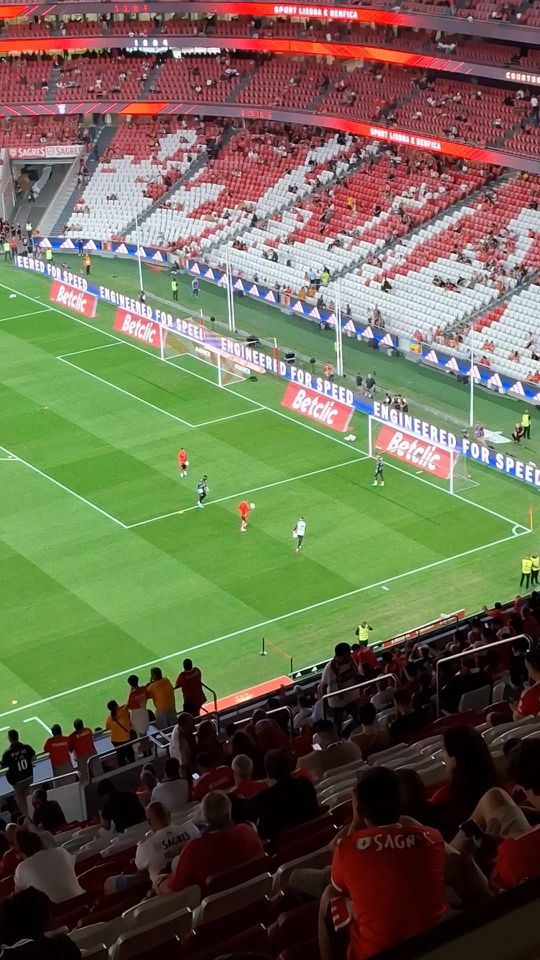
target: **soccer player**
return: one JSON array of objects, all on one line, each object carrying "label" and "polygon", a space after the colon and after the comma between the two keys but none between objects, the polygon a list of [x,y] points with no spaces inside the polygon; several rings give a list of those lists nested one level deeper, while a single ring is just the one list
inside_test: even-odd
[{"label": "soccer player", "polygon": [[297,522],[293,531],[293,535],[296,537],[297,543],[295,551],[297,553],[299,553],[301,549],[306,530],[306,521],[302,515]]},{"label": "soccer player", "polygon": [[189,461],[187,455],[187,451],[182,447],[178,453],[178,464],[180,475],[182,478],[186,477],[188,472],[187,469],[189,465]]},{"label": "soccer player", "polygon": [[239,511],[241,519],[241,526],[240,531],[244,533],[247,529],[248,519],[250,509],[249,505],[244,498],[238,506]]},{"label": "soccer player", "polygon": [[194,298],[198,298],[199,294],[199,279],[195,277],[194,277],[191,282],[192,297]]},{"label": "soccer player", "polygon": [[374,478],[372,485],[377,487],[379,484],[384,488],[384,463],[381,455],[378,455],[376,459]]},{"label": "soccer player", "polygon": [[197,486],[197,493],[198,499],[197,506],[203,509],[204,505],[204,501],[206,498],[208,491],[207,475],[203,475]]}]

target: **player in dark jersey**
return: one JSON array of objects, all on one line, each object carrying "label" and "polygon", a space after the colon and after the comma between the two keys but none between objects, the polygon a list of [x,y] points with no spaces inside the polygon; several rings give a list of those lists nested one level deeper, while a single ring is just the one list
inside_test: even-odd
[{"label": "player in dark jersey", "polygon": [[197,506],[201,508],[204,507],[204,501],[207,497],[208,491],[207,475],[203,475],[203,476],[197,485],[197,493],[198,499]]},{"label": "player in dark jersey", "polygon": [[380,486],[384,487],[384,464],[382,456],[378,455],[376,459],[374,478],[372,485],[375,486],[381,485]]}]

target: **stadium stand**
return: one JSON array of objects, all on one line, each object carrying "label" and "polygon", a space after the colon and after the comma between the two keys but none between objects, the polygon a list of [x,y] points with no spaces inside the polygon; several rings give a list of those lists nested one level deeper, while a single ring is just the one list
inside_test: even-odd
[{"label": "stadium stand", "polygon": [[[356,901],[357,887],[349,888],[347,860],[332,850],[337,831],[351,828],[365,838],[385,832],[392,854],[373,871],[362,858],[354,868],[359,885],[373,884],[379,911],[384,903],[385,925],[380,946],[389,947],[434,925],[447,907],[441,879],[436,882],[431,862],[399,855],[398,833],[412,837],[410,821],[387,828],[389,796],[401,796],[398,816],[413,817],[443,853],[441,835],[452,845],[456,859],[452,882],[455,909],[469,918],[492,895],[538,875],[537,828],[539,814],[540,658],[522,628],[540,633],[538,597],[534,594],[505,607],[499,605],[458,626],[448,626],[367,659],[361,645],[339,644],[317,686],[310,675],[297,690],[280,693],[260,706],[247,704],[212,721],[229,734],[213,736],[223,770],[247,747],[256,765],[264,757],[270,781],[259,766],[249,801],[236,782],[227,794],[210,788],[202,804],[190,802],[170,814],[135,788],[144,757],[129,772],[97,776],[101,813],[91,821],[61,824],[52,835],[42,829],[58,805],[46,795],[32,805],[36,823],[9,827],[2,861],[2,893],[22,908],[29,885],[51,899],[42,929],[66,934],[89,957],[104,944],[111,957],[150,957],[157,948],[167,956],[213,958],[236,949],[263,949],[271,958],[318,956],[317,935],[319,910],[324,921],[330,863]],[[440,883],[441,908],[407,912],[407,923],[395,930],[396,898],[383,898],[378,883],[390,884],[391,874],[401,886]],[[203,762],[197,751],[209,744],[208,722],[182,713],[177,720],[185,741],[188,782]],[[356,676],[359,699],[349,701],[347,723],[341,741],[331,721],[322,719],[337,690]],[[461,860],[469,835],[456,827],[473,814],[492,853],[486,860],[476,848],[477,866]],[[223,850],[232,843],[237,851],[249,840],[260,852],[223,869]],[[266,837],[272,816],[281,826],[267,853],[246,820],[255,822]],[[506,622],[510,646],[489,648]],[[191,872],[188,861],[198,865],[198,885],[184,886]],[[382,685],[393,676],[390,700],[380,701]],[[321,751],[309,755],[311,739],[320,740]],[[301,736],[293,736],[294,717],[300,717]],[[146,900],[152,877],[158,895]],[[437,667],[438,659],[454,654],[458,658]],[[211,831],[198,837],[198,827],[207,822]],[[479,706],[486,681],[488,706]],[[305,714],[306,697],[312,701],[311,716]],[[161,853],[165,836],[171,856]],[[362,900],[365,918],[369,915],[369,901]],[[146,803],[150,832],[143,816]],[[500,846],[493,857],[493,838]]]}]

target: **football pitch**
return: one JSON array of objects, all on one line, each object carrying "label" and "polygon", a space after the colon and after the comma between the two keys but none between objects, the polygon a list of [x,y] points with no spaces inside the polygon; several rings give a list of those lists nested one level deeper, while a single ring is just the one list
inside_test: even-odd
[{"label": "football pitch", "polygon": [[[445,487],[386,457],[385,489],[372,487],[373,463],[367,455],[367,418],[356,412],[351,423],[354,444],[281,408],[285,384],[269,375],[219,388],[214,368],[189,355],[165,363],[153,352],[112,332],[114,309],[100,302],[96,318],[89,321],[50,306],[47,280],[2,265],[0,280],[0,550],[2,577],[2,650],[0,658],[0,731],[14,725],[37,747],[55,721],[69,728],[77,715],[93,726],[104,724],[107,699],[125,700],[130,671],[146,679],[153,664],[175,679],[184,656],[190,654],[220,698],[289,672],[325,658],[340,639],[352,642],[358,621],[368,619],[376,642],[464,606],[468,612],[517,592],[521,555],[533,546],[527,525],[532,492],[526,486],[473,463],[469,468],[473,484],[452,498]],[[255,504],[246,534],[241,534],[237,505],[244,495]],[[297,556],[291,530],[301,514],[308,521],[303,551]],[[202,474],[208,474],[209,494],[205,510],[196,509],[196,484]],[[178,476],[177,451],[182,445],[189,451],[189,477]],[[268,656],[260,657],[262,636],[267,639]],[[115,280],[116,289],[132,292]],[[106,283],[106,264],[99,265]]]}]

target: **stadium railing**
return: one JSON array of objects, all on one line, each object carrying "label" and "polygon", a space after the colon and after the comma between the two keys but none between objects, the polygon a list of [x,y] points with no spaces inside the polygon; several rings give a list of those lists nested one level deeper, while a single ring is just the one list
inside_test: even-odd
[{"label": "stadium railing", "polygon": [[323,704],[323,714],[326,719],[327,716],[328,704],[328,700],[352,691],[359,691],[370,686],[376,687],[381,681],[393,681],[393,687],[397,689],[398,683],[398,677],[393,673],[381,674],[373,678],[350,686],[342,689],[332,691],[331,693],[324,694],[321,699]]},{"label": "stadium railing", "polygon": [[440,718],[440,678],[441,670],[446,664],[477,656],[491,651],[500,646],[510,646],[514,645],[520,640],[526,640],[530,650],[532,647],[532,642],[530,637],[525,634],[520,634],[515,636],[501,639],[490,643],[479,646],[447,656],[438,658],[436,665],[436,716]]}]

